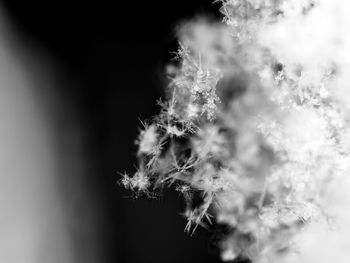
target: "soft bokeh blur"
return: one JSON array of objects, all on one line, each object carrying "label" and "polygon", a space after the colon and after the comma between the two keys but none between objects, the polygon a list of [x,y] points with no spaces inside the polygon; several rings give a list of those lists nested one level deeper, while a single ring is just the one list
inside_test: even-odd
[{"label": "soft bokeh blur", "polygon": [[134,145],[141,119],[151,118],[158,110],[155,101],[162,96],[166,81],[164,69],[171,56],[169,52],[177,49],[174,30],[179,21],[200,14],[210,14],[213,18],[218,16],[218,8],[211,1],[183,0],[174,2],[154,1],[101,1],[89,3],[81,1],[3,1],[0,5],[0,157],[0,262],[19,263],[61,263],[82,262],[86,263],[133,262],[216,262],[216,252],[211,253],[209,238],[205,231],[199,230],[192,238],[183,232],[186,222],[178,213],[184,208],[176,193],[165,192],[158,200],[132,199],[131,194],[118,185],[119,172],[134,172],[135,150]]}]

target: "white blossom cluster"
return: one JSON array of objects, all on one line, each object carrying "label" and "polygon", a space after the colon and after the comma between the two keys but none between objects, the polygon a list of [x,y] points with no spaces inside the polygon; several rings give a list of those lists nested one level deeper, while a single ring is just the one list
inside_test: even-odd
[{"label": "white blossom cluster", "polygon": [[[179,31],[180,48],[176,55],[180,62],[179,67],[172,73],[167,102],[161,102],[162,111],[153,121],[145,125],[137,141],[138,145],[139,169],[133,177],[123,176],[124,185],[138,192],[150,193],[152,189],[170,184],[183,194],[186,204],[184,215],[187,219],[186,231],[193,233],[197,227],[222,224],[228,226],[228,232],[220,244],[222,260],[229,261],[239,258],[246,258],[254,262],[280,262],[298,249],[298,234],[313,223],[332,219],[332,213],[327,211],[325,198],[329,185],[345,176],[349,170],[350,136],[349,93],[346,88],[348,68],[350,49],[344,27],[349,15],[341,0],[335,0],[331,3],[326,0],[221,0],[221,11],[224,16],[224,24],[211,24],[202,19],[188,23]],[[342,20],[342,26],[334,26],[335,19]],[[323,41],[318,48],[317,41]],[[329,28],[319,28],[320,24]]]}]

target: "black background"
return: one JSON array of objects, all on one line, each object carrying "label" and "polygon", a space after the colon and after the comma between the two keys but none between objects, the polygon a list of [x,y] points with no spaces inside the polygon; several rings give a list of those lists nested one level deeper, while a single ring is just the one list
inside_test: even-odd
[{"label": "black background", "polygon": [[[139,119],[148,119],[159,111],[155,101],[162,96],[166,81],[164,68],[171,56],[169,52],[178,49],[174,31],[178,22],[200,15],[207,15],[219,19],[218,4],[213,4],[211,0],[116,1],[36,1],[19,1],[9,0],[3,2],[3,7],[19,32],[48,53],[61,72],[61,79],[56,91],[74,108],[82,127],[85,148],[87,171],[84,175],[84,180],[97,209],[98,219],[94,234],[86,234],[86,238],[97,238],[99,245],[98,252],[101,263],[124,262],[141,263],[202,262],[217,262],[217,255],[208,248],[209,236],[207,232],[200,229],[192,238],[183,232],[186,222],[179,214],[183,209],[183,203],[178,194],[166,189],[162,197],[156,200],[137,199],[129,198],[130,194],[117,185],[118,172],[133,172],[135,168],[135,141],[140,125]],[[77,260],[82,250],[87,249],[84,245],[84,235],[79,235],[74,243],[77,253]],[[80,216],[81,223],[84,224],[84,215]],[[87,203],[85,210],[90,210]]]}]

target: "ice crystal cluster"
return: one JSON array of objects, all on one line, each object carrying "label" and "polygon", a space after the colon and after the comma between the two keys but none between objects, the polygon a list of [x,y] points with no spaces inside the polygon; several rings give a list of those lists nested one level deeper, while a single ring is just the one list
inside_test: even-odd
[{"label": "ice crystal cluster", "polygon": [[169,186],[182,193],[186,206],[183,214],[187,220],[185,230],[193,234],[198,226],[205,227],[223,225],[228,229],[220,242],[221,256],[224,261],[232,261],[238,258],[245,258],[255,262],[317,262],[306,259],[291,260],[289,255],[298,253],[302,232],[307,232],[310,226],[325,222],[324,227],[330,227],[336,219],[327,198],[331,186],[336,182],[344,181],[349,170],[350,134],[349,102],[350,98],[350,43],[347,31],[350,24],[350,10],[345,0],[221,0],[220,5],[224,23],[211,23],[204,19],[198,19],[184,24],[178,32],[179,49],[176,53],[177,66],[169,72],[170,81],[167,100],[160,102],[161,112],[152,121],[145,123],[137,141],[138,147],[139,168],[133,176],[123,175],[122,183],[139,194],[151,195],[158,187]]}]

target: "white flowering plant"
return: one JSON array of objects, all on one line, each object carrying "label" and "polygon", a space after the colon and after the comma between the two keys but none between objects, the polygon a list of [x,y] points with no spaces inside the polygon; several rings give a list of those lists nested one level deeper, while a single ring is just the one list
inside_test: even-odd
[{"label": "white flowering plant", "polygon": [[[322,221],[330,222],[333,213],[327,211],[326,194],[331,183],[344,177],[348,170],[350,138],[348,101],[350,92],[345,91],[349,58],[334,55],[337,50],[342,49],[344,54],[348,54],[347,40],[342,33],[324,32],[316,25],[322,16],[331,24],[334,18],[328,11],[342,1],[337,0],[332,3],[325,0],[220,0],[221,10],[224,17],[223,23],[210,23],[203,18],[188,22],[179,29],[179,48],[175,57],[180,64],[169,73],[168,98],[163,102],[159,102],[162,111],[151,121],[144,124],[137,141],[139,166],[134,176],[123,175],[122,182],[125,187],[134,190],[136,194],[151,196],[155,189],[166,186],[171,186],[182,194],[186,203],[186,208],[183,214],[187,220],[185,230],[193,235],[198,226],[225,224],[228,230],[225,237],[220,241],[221,257],[223,261],[232,261],[238,258],[246,258],[253,262],[288,262],[289,255],[298,252],[298,235],[311,224]],[[324,41],[321,48],[314,44],[319,40]]]}]

